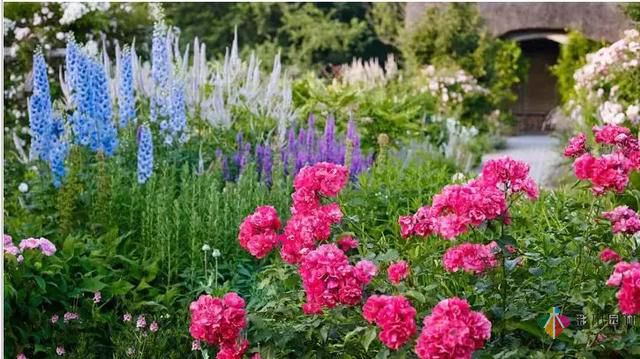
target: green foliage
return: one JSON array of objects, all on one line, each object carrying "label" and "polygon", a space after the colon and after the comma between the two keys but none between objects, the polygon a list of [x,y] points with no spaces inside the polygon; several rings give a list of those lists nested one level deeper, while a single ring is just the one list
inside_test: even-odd
[{"label": "green foliage", "polygon": [[[244,53],[255,50],[261,59],[270,59],[280,51],[285,64],[292,65],[300,71],[322,69],[331,64],[339,64],[348,62],[354,57],[377,57],[384,58],[392,49],[381,41],[376,34],[373,27],[367,20],[372,6],[366,3],[357,4],[327,3],[255,3],[201,4],[174,3],[166,5],[166,14],[170,22],[177,26],[186,34],[183,38],[187,40],[197,36],[206,43],[210,54],[219,58],[232,39],[234,28],[238,28],[240,44]],[[202,31],[204,25],[208,30]]]},{"label": "green foliage", "polygon": [[568,42],[560,47],[560,54],[557,63],[551,67],[551,71],[557,78],[557,84],[562,103],[565,103],[576,96],[574,85],[575,81],[573,76],[576,70],[583,66],[586,62],[585,58],[587,54],[595,51],[604,45],[604,43],[588,39],[578,31],[574,30],[569,32],[568,37]]},{"label": "green foliage", "polygon": [[494,109],[501,109],[504,118],[508,118],[509,105],[517,99],[513,90],[516,85],[524,80],[527,70],[527,65],[517,44],[513,42],[494,38],[488,35],[481,18],[474,4],[466,3],[455,3],[447,5],[433,5],[428,7],[424,14],[402,39],[401,46],[403,56],[410,66],[414,68],[430,64],[442,67],[459,67],[477,78],[480,84],[490,90],[490,102],[478,109],[473,107],[464,114],[467,116],[483,117]]},{"label": "green foliage", "polygon": [[640,22],[640,4],[634,3],[623,4],[623,9],[625,13],[631,20],[635,22],[635,23],[637,27]]}]

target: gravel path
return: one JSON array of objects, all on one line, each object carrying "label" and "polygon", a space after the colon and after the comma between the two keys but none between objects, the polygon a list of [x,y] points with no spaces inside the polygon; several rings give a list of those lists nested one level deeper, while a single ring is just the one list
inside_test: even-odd
[{"label": "gravel path", "polygon": [[493,153],[484,154],[482,162],[507,155],[517,160],[524,161],[530,165],[530,174],[535,181],[542,186],[547,187],[553,186],[553,176],[562,160],[558,149],[559,143],[557,139],[546,135],[522,135],[524,136],[508,137],[506,140],[507,143],[506,148]]}]

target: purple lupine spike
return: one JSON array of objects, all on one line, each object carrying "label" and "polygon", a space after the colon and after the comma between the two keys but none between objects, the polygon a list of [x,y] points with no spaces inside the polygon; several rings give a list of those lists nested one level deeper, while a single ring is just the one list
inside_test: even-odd
[{"label": "purple lupine spike", "polygon": [[218,147],[215,151],[215,155],[216,159],[220,159],[221,160],[223,155],[222,150],[219,148]]},{"label": "purple lupine spike", "polygon": [[259,175],[260,174],[262,173],[263,155],[263,147],[261,144],[257,144],[255,148],[255,155],[256,171]]},{"label": "purple lupine spike", "polygon": [[249,158],[251,151],[251,145],[250,143],[246,143],[245,142],[244,147],[240,152],[239,169],[239,174],[243,173],[246,166],[249,160]]},{"label": "purple lupine spike", "polygon": [[307,152],[311,155],[316,152],[314,146],[315,148],[315,118],[313,114],[311,114],[308,121],[308,127],[306,135],[307,136],[306,147]]},{"label": "purple lupine spike", "polygon": [[291,127],[288,132],[288,140],[286,148],[280,148],[283,166],[284,174],[288,176],[289,168],[289,159],[294,158],[296,151],[296,137],[295,128]]},{"label": "purple lupine spike", "polygon": [[222,156],[221,159],[221,164],[223,175],[223,179],[226,181],[233,181],[233,176],[230,170],[229,171],[228,161],[226,156]]},{"label": "purple lupine spike", "polygon": [[272,182],[272,164],[273,166],[272,157],[272,151],[270,147],[265,145],[263,146],[262,155],[263,155],[262,160],[262,167],[261,178],[266,185],[271,186]]},{"label": "purple lupine spike", "polygon": [[323,142],[325,149],[325,153],[322,159],[323,161],[327,161],[337,163],[336,147],[334,142],[335,138],[335,122],[334,117],[330,115],[327,120],[325,127]]}]

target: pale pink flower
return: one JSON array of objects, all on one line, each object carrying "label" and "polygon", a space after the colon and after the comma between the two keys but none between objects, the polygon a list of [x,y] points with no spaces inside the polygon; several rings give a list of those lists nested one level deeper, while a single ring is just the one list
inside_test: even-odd
[{"label": "pale pink flower", "polygon": [[93,300],[94,303],[97,304],[101,302],[101,291],[100,293],[99,291],[94,293]]},{"label": "pale pink flower", "polygon": [[54,314],[51,318],[51,323],[54,324],[59,320],[59,316],[56,314]]},{"label": "pale pink flower", "polygon": [[64,347],[60,346],[59,345],[56,349],[56,354],[59,356],[63,356],[65,354],[65,350]]},{"label": "pale pink flower", "polygon": [[157,322],[155,321],[154,321],[150,324],[149,329],[152,332],[157,332],[159,327]]},{"label": "pale pink flower", "polygon": [[123,316],[123,321],[126,322],[130,322],[132,319],[132,315],[129,313],[125,313]]},{"label": "pale pink flower", "polygon": [[63,317],[65,323],[74,320],[78,320],[79,318],[79,314],[74,312],[66,312]]},{"label": "pale pink flower", "polygon": [[136,326],[137,328],[142,329],[146,328],[146,320],[144,315],[139,315],[137,319]]},{"label": "pale pink flower", "polygon": [[201,345],[199,340],[193,340],[192,343],[191,350],[193,351],[197,351],[201,350]]}]

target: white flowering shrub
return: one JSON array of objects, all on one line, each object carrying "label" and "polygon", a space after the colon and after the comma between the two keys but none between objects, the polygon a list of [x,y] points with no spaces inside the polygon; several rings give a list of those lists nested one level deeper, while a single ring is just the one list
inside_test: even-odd
[{"label": "white flowering shrub", "polygon": [[637,125],[640,121],[640,32],[634,29],[625,31],[623,37],[614,43],[586,56],[586,64],[577,70],[574,75],[577,97],[574,101],[570,101],[567,105],[575,120],[586,125],[602,123],[622,125],[624,124]]},{"label": "white flowering shrub", "polygon": [[387,58],[385,65],[380,64],[377,58],[366,60],[356,58],[349,64],[345,64],[340,66],[334,79],[334,85],[351,86],[368,89],[376,87],[383,86],[398,76],[398,67],[394,57],[391,53]]}]

